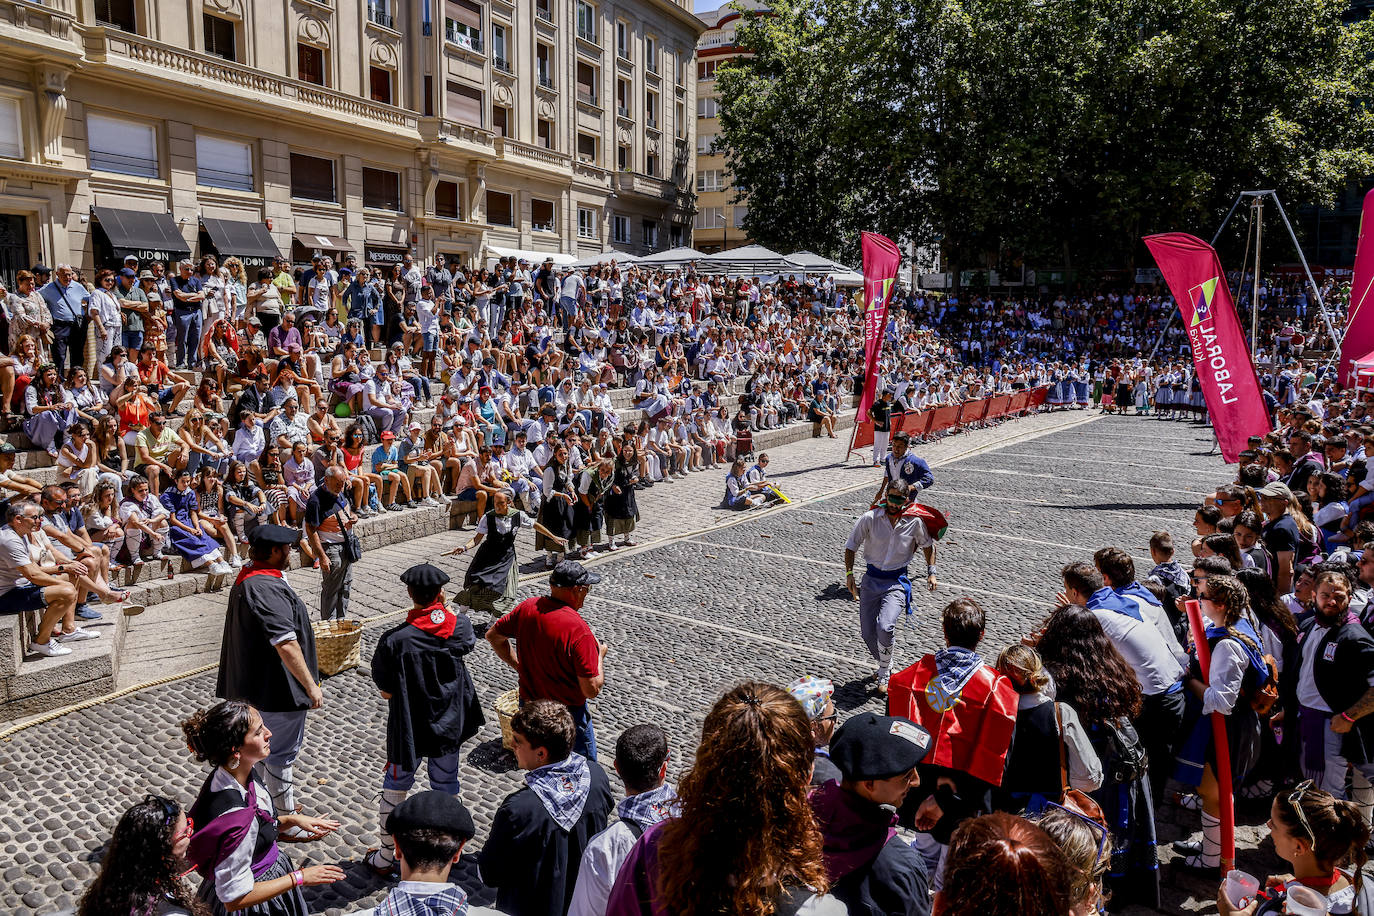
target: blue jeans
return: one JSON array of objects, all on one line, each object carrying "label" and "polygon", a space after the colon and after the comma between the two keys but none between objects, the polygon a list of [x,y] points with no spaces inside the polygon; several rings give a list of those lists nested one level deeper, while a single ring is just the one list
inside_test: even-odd
[{"label": "blue jeans", "polygon": [[[446,755],[426,758],[431,789],[456,795],[460,793],[459,763],[460,751],[456,750]],[[385,768],[383,780],[383,789],[409,791],[413,786],[416,774],[416,770],[406,770],[395,764],[388,762]]]},{"label": "blue jeans", "polygon": [[172,322],[176,329],[176,368],[189,368],[193,363],[201,339],[202,315],[199,307],[191,310],[177,308],[172,315]]},{"label": "blue jeans", "polygon": [[595,730],[587,705],[573,706],[568,707],[575,724],[576,732],[573,750],[592,761],[597,760]]}]

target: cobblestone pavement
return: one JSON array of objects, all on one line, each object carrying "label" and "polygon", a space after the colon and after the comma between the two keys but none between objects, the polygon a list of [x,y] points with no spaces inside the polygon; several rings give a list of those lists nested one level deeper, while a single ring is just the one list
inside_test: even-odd
[{"label": "cobblestone pavement", "polygon": [[[844,441],[812,440],[774,451],[773,473],[795,504],[748,516],[716,510],[723,473],[708,473],[642,494],[641,547],[596,559],[603,578],[584,610],[598,637],[610,644],[605,692],[592,704],[605,763],[618,733],[633,723],[656,721],[670,733],[674,778],[689,764],[704,713],[723,689],[746,677],[784,683],[805,672],[834,679],[841,716],[880,705],[863,683],[873,667],[858,638],[855,608],[842,588],[842,543],[854,519],[867,505],[878,473],[855,460],[844,465]],[[940,547],[941,590],[936,597],[917,590],[919,609],[898,632],[898,666],[939,645],[938,609],[955,596],[972,595],[989,611],[986,657],[1019,638],[1045,615],[1057,586],[1056,568],[1107,543],[1122,546],[1147,565],[1149,533],[1162,526],[1186,544],[1193,509],[1203,493],[1228,476],[1205,430],[1190,424],[1070,413],[1043,415],[941,440],[918,450],[936,465],[936,484],[928,499],[948,513],[952,528]],[[213,698],[214,673],[209,671],[151,687],[29,727],[0,746],[0,913],[49,913],[71,905],[90,878],[120,810],[149,791],[191,801],[206,773],[187,756],[176,722]],[[297,863],[340,862],[347,879],[310,895],[312,912],[342,913],[375,902],[386,888],[360,862],[373,842],[384,742],[384,709],[365,667],[390,618],[374,620],[364,635],[363,668],[327,679],[324,710],[311,715],[297,771],[304,808],[342,820],[340,832],[316,844],[288,848]],[[203,595],[167,603],[136,619],[128,638],[145,674],[166,675],[215,660],[224,596]],[[355,571],[354,614],[377,617],[398,611],[405,594],[395,576],[407,565],[428,558],[459,578],[467,560],[437,557],[471,534],[450,532],[368,552]],[[501,749],[494,712],[467,750],[462,770],[464,793],[483,836],[501,799],[522,784],[512,757]],[[486,709],[514,683],[514,674],[481,645],[468,662]],[[1271,846],[1257,847],[1266,809],[1241,809],[1242,865],[1258,875],[1274,868]],[[1169,912],[1209,909],[1216,885],[1176,875],[1164,865]],[[1168,805],[1160,815],[1162,844],[1196,828],[1196,816]],[[467,855],[455,878],[481,902],[490,901]],[[289,576],[309,604],[318,592],[318,575],[302,570]],[[539,593],[543,582],[533,576],[521,586],[522,597]]]}]

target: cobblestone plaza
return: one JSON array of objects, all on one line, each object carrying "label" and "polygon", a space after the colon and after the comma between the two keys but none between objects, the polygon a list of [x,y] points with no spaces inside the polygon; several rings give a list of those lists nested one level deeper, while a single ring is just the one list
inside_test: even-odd
[{"label": "cobblestone plaza", "polygon": [[[583,609],[597,636],[608,644],[605,691],[592,705],[603,762],[609,763],[616,735],[629,725],[653,721],[667,729],[672,743],[671,778],[689,765],[702,718],[715,698],[739,679],[759,678],[783,684],[804,673],[831,678],[841,717],[881,705],[864,680],[873,668],[858,637],[856,607],[843,589],[842,542],[876,487],[878,472],[856,459],[844,463],[844,440],[808,440],[776,450],[770,472],[794,503],[751,516],[719,512],[721,478],[707,473],[644,493],[639,548],[594,561],[603,578]],[[940,593],[915,592],[919,610],[898,628],[897,669],[939,646],[938,609],[955,596],[975,597],[988,611],[985,660],[1032,629],[1050,609],[1061,564],[1111,544],[1129,551],[1141,572],[1149,568],[1148,535],[1162,527],[1187,544],[1194,507],[1231,473],[1211,450],[1210,432],[1192,424],[1061,411],[954,436],[917,449],[934,465],[936,484],[924,500],[948,512],[951,529],[939,546]],[[207,670],[30,725],[0,744],[0,913],[50,913],[72,905],[95,870],[110,829],[124,807],[151,791],[191,802],[206,774],[187,754],[176,722],[212,699],[215,674]],[[304,751],[296,769],[302,804],[310,813],[337,817],[344,826],[328,839],[288,850],[299,863],[340,862],[349,877],[309,895],[312,912],[343,913],[377,902],[385,886],[360,861],[374,843],[386,712],[366,669],[378,635],[399,620],[406,598],[396,575],[425,558],[459,579],[468,559],[439,556],[470,537],[470,531],[452,531],[367,552],[355,571],[352,616],[371,618],[363,642],[363,666],[325,681],[325,707],[309,717]],[[166,677],[216,660],[225,594],[196,595],[152,608],[129,629],[136,680]],[[512,756],[502,750],[492,702],[515,684],[513,673],[481,644],[468,660],[489,720],[464,754],[463,794],[477,821],[479,844],[501,799],[522,784]],[[1274,857],[1267,843],[1259,847],[1264,807],[1239,810],[1241,857],[1258,874]],[[1174,875],[1165,864],[1167,910],[1194,910],[1216,897],[1214,884]],[[1197,819],[1167,804],[1159,816],[1162,848]],[[490,902],[467,855],[454,877],[481,902]],[[310,606],[318,594],[318,574],[300,570],[288,576]],[[538,594],[545,583],[534,573],[522,584],[521,596]]]}]

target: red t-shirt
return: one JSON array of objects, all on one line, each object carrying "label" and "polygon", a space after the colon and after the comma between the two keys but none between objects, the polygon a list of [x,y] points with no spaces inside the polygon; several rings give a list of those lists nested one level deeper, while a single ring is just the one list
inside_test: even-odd
[{"label": "red t-shirt", "polygon": [[519,688],[522,701],[551,700],[570,706],[583,706],[587,701],[577,679],[595,677],[600,671],[599,647],[590,627],[575,609],[548,596],[524,600],[492,626],[496,633],[515,640],[519,666]]}]

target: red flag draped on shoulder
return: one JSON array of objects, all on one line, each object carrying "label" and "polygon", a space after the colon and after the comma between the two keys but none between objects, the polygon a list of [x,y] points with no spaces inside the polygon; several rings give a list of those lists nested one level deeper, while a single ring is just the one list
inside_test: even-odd
[{"label": "red flag draped on shoulder", "polygon": [[861,239],[864,291],[865,380],[857,416],[860,423],[867,418],[869,408],[874,401],[878,374],[878,363],[887,324],[888,307],[901,259],[900,251],[891,240],[881,234],[862,232]]},{"label": "red flag draped on shoulder", "polygon": [[1218,256],[1210,245],[1186,233],[1167,233],[1144,238],[1178,304],[1208,411],[1225,461],[1235,463],[1250,437],[1267,434],[1270,424],[1257,377]]},{"label": "red flag draped on shoulder", "polygon": [[1370,190],[1364,199],[1352,277],[1347,323],[1340,352],[1339,379],[1341,385],[1351,385],[1354,381],[1352,363],[1374,350],[1374,190]]}]

